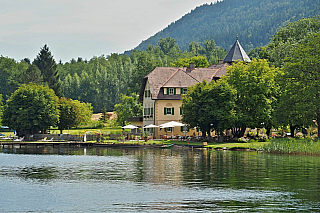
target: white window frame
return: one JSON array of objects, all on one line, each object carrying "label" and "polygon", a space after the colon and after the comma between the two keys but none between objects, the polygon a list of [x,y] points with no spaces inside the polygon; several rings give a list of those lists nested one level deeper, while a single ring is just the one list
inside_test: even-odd
[{"label": "white window frame", "polygon": [[188,90],[187,88],[183,88],[183,94],[185,94],[189,91]]},{"label": "white window frame", "polygon": [[[167,108],[166,111],[167,109],[166,114],[168,115],[172,115],[172,108]],[[170,110],[170,114],[169,112]]]},{"label": "white window frame", "polygon": [[174,88],[169,88],[169,95],[174,95]]}]

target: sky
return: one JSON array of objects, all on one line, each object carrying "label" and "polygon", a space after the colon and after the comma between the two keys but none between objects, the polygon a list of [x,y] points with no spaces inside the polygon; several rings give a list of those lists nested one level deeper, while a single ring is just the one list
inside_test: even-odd
[{"label": "sky", "polygon": [[166,27],[171,23],[179,19],[184,15],[199,6],[208,3],[215,2],[215,0],[208,1],[204,0],[0,0],[1,5],[0,10],[0,55],[11,58],[14,58],[17,62],[27,57],[32,61],[36,56],[44,45],[48,45],[56,61],[68,62],[73,58],[81,57],[88,60],[95,56],[108,55],[111,53],[122,53],[126,50],[132,49],[148,38]]}]

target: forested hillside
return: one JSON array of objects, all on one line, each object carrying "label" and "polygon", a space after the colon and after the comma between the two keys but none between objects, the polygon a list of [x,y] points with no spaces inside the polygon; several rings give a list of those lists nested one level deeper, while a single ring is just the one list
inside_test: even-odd
[{"label": "forested hillside", "polygon": [[[227,52],[215,44],[214,40],[206,40],[202,45],[196,42],[191,42],[189,46],[189,50],[182,53],[176,42],[173,38],[160,39],[156,45],[149,45],[146,51],[133,51],[130,56],[124,55],[113,54],[105,56],[94,57],[88,61],[81,58],[73,59],[69,62],[56,64],[47,46],[44,47],[48,52],[49,57],[47,57],[53,69],[49,69],[50,72],[41,72],[38,68],[37,62],[39,55],[32,63],[30,59],[19,61],[5,57],[0,56],[0,95],[2,94],[4,101],[8,99],[12,93],[23,84],[34,83],[48,85],[58,93],[65,97],[84,102],[91,103],[93,108],[94,112],[100,112],[104,108],[109,111],[113,110],[115,104],[119,103],[122,94],[135,96],[139,93],[143,77],[153,70],[157,66],[175,66],[178,60],[189,59],[197,65],[197,61],[205,61],[207,65],[217,63],[218,59],[223,59]],[[45,80],[50,76],[56,79],[56,84],[49,84],[52,80]]]},{"label": "forested hillside", "polygon": [[[149,44],[155,45],[161,38],[171,37],[176,39],[177,43],[182,51],[186,50],[191,41],[203,42],[207,39],[214,39],[217,45],[228,50],[233,43],[237,34],[242,45],[246,51],[256,47],[266,45],[279,27],[285,25],[286,23],[301,19],[303,17],[312,17],[320,14],[320,0],[257,0],[224,0],[210,5],[206,4],[198,7],[187,14],[177,21],[172,23],[166,28],[143,42],[134,49],[145,50]],[[126,52],[128,55],[131,51]]]}]

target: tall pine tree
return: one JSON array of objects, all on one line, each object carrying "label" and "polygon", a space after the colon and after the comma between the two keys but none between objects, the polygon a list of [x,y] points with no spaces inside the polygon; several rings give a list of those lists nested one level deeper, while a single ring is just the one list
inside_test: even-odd
[{"label": "tall pine tree", "polygon": [[43,48],[42,47],[40,51],[36,58],[34,59],[33,64],[34,64],[40,69],[44,82],[46,82],[50,88],[54,90],[57,96],[61,97],[63,96],[62,92],[60,79],[59,74],[57,69],[57,65],[50,51],[48,46],[45,44]]}]

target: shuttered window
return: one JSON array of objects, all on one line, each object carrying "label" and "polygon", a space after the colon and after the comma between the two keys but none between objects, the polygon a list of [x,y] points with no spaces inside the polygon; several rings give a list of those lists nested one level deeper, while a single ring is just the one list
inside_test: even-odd
[{"label": "shuttered window", "polygon": [[174,115],[174,107],[170,108],[164,107],[164,115]]}]

